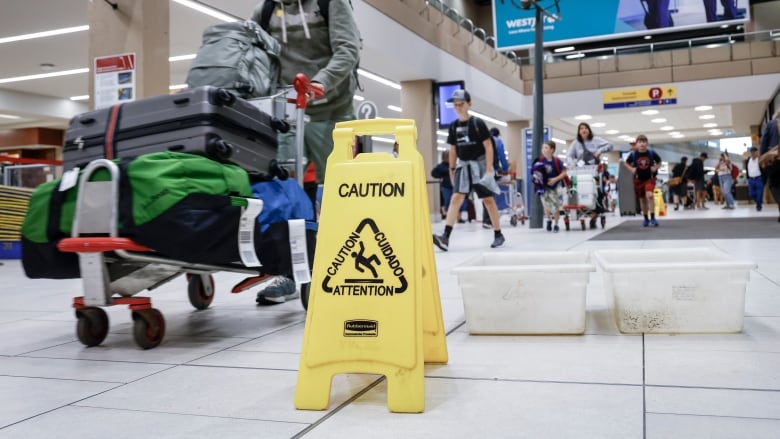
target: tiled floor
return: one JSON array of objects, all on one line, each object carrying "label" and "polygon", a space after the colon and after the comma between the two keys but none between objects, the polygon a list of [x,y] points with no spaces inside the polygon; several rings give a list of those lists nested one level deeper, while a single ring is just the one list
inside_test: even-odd
[{"label": "tiled floor", "polygon": [[[493,234],[472,223],[456,227],[448,253],[436,252],[450,363],[426,366],[424,414],[394,414],[387,411],[387,382],[374,375],[339,375],[334,379],[329,411],[296,411],[293,399],[305,314],[298,301],[269,308],[255,307],[253,292],[232,296],[228,290],[241,276],[222,273],[216,275],[217,297],[209,310],[194,311],[187,300],[184,280],[178,279],[151,293],[155,306],[165,314],[168,332],[161,346],[144,352],[133,343],[131,316],[125,307],[107,308],[112,328],[102,346],[87,349],[76,339],[72,297],[81,294],[80,281],[32,281],[25,278],[17,261],[5,261],[0,268],[2,299],[0,314],[0,438],[293,438],[666,438],[779,438],[780,430],[780,223],[776,239],[750,240],[721,238],[679,242],[642,240],[644,230],[634,218],[608,217],[607,228],[626,220],[638,223],[636,241],[588,241],[597,231],[573,231],[554,234],[538,229],[503,227],[508,240],[503,251],[590,250],[605,248],[709,247],[755,262],[747,288],[744,330],[739,334],[621,335],[607,312],[602,273],[591,273],[587,298],[586,335],[556,336],[470,336],[466,330],[463,306],[457,281],[449,270],[487,248]],[[778,213],[771,207],[759,215],[744,204],[734,211],[670,212],[671,218],[694,218],[761,215],[774,223]],[[739,229],[728,233],[738,238]]]}]

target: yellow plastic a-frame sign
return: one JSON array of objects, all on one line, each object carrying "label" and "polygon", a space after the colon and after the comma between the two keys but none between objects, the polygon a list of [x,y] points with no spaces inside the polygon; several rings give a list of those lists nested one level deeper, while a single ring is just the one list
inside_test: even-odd
[{"label": "yellow plastic a-frame sign", "polygon": [[[334,149],[328,159],[311,289],[295,397],[295,408],[324,411],[328,406],[333,375],[341,373],[368,373],[385,375],[388,385],[388,409],[393,412],[417,413],[424,411],[424,362],[447,363],[447,352],[435,262],[430,241],[431,232],[423,160],[416,147],[416,129],[413,120],[393,119],[372,119],[338,123],[333,133]],[[352,158],[352,147],[355,135],[395,134],[399,147],[397,159],[386,153],[365,153]]]}]

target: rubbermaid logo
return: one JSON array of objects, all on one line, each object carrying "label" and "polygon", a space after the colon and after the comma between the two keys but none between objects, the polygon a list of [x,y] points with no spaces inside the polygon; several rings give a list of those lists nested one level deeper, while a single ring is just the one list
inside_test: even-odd
[{"label": "rubbermaid logo", "polygon": [[378,322],[374,320],[349,320],[344,322],[344,337],[378,337]]}]

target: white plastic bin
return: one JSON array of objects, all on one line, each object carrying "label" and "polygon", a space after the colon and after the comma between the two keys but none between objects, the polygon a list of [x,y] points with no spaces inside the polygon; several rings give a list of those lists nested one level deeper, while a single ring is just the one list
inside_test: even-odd
[{"label": "white plastic bin", "polygon": [[540,252],[502,253],[487,253],[451,271],[457,275],[462,292],[468,332],[472,334],[583,334],[585,329],[585,301],[589,273],[595,271],[595,265],[589,262],[588,254],[584,252]]},{"label": "white plastic bin", "polygon": [[677,248],[673,249],[600,250],[593,251],[593,256],[604,276],[608,304],[615,317],[618,328],[622,333],[689,333],[740,332],[742,328],[746,287],[751,269],[756,268],[753,262],[738,260],[716,249],[708,248]]}]

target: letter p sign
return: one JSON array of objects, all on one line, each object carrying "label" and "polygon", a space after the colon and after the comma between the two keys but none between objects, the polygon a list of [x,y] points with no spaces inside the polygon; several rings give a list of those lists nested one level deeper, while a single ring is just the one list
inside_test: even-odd
[{"label": "letter p sign", "polygon": [[655,87],[650,89],[649,90],[649,98],[653,100],[661,99],[663,92],[661,88]]}]

